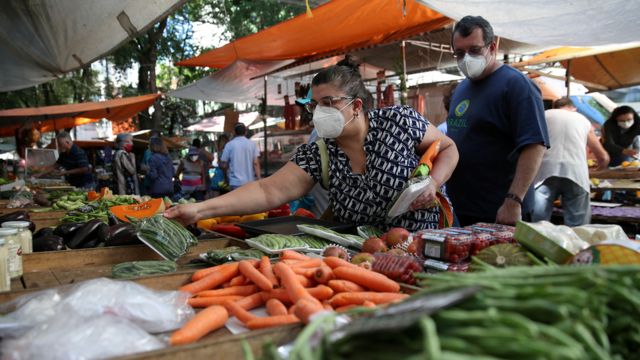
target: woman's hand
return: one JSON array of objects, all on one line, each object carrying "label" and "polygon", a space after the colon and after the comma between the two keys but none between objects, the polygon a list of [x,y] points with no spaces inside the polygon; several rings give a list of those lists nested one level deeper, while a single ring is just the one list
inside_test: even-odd
[{"label": "woman's hand", "polygon": [[410,210],[414,211],[420,209],[425,209],[433,207],[437,205],[436,200],[436,194],[437,188],[432,180],[427,186],[423,192],[417,199],[412,202],[410,206]]},{"label": "woman's hand", "polygon": [[637,154],[638,156],[638,151],[635,149],[629,148],[625,148],[627,149],[623,149],[622,153],[626,156],[631,157],[635,157]]},{"label": "woman's hand", "polygon": [[169,219],[173,219],[178,221],[184,225],[187,225],[195,223],[199,220],[198,214],[200,210],[198,204],[182,204],[170,208],[164,212],[164,216]]}]

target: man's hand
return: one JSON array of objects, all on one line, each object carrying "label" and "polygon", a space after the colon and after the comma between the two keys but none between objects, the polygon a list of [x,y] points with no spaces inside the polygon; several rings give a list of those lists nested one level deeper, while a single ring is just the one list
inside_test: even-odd
[{"label": "man's hand", "polygon": [[199,209],[198,204],[182,204],[170,208],[164,212],[164,216],[169,219],[174,219],[185,225],[196,223],[199,219],[198,215]]},{"label": "man's hand", "polygon": [[511,225],[515,225],[517,221],[521,220],[522,215],[521,214],[522,211],[521,206],[519,203],[511,199],[505,199],[502,205],[499,209],[496,216],[496,223],[500,224]]}]

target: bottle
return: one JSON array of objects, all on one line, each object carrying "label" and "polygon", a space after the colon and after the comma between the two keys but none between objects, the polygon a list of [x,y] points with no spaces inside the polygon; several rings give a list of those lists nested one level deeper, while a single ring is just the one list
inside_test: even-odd
[{"label": "bottle", "polygon": [[9,267],[7,246],[6,246],[4,238],[0,238],[0,291],[11,291],[11,281],[9,273]]},{"label": "bottle", "polygon": [[19,238],[22,248],[22,254],[28,254],[33,252],[32,238],[32,234],[29,228],[30,223],[26,221],[9,221],[1,224],[1,228],[12,228],[17,230],[17,237]]},{"label": "bottle", "polygon": [[20,241],[17,236],[17,230],[10,228],[0,228],[0,238],[4,238],[8,253],[9,273],[11,279],[13,279],[21,277],[23,273],[22,262],[22,249]]}]

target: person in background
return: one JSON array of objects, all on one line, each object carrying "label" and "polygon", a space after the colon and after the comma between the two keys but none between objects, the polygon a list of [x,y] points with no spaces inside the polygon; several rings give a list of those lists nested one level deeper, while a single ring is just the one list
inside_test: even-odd
[{"label": "person in background", "polygon": [[[149,168],[149,161],[153,153],[148,146],[144,153],[140,163],[140,173],[144,175],[148,174]],[[142,182],[142,186],[141,191],[143,195],[148,195],[149,193],[150,180],[145,176]],[[162,138],[160,131],[155,130],[150,131],[149,143],[152,137],[157,137]]]},{"label": "person in background", "polygon": [[247,127],[242,123],[237,123],[234,128],[235,137],[225,145],[220,161],[220,166],[226,173],[227,182],[232,190],[260,178],[260,166],[259,159],[260,153],[255,143],[246,137]]},{"label": "person in background", "polygon": [[[57,134],[56,138],[59,154],[56,164],[47,167],[42,174],[50,172],[55,176],[64,176],[66,181],[71,185],[80,188],[88,190],[95,190],[95,185],[86,153],[81,148],[74,144],[69,133],[62,131]],[[61,171],[58,166],[62,167]]]},{"label": "person in background", "polygon": [[172,160],[168,154],[168,150],[162,138],[154,136],[149,139],[149,148],[152,154],[149,160],[148,165],[149,169],[146,176],[149,180],[149,186],[148,191],[150,196],[157,198],[170,197],[173,193],[173,182],[174,170]]},{"label": "person in background", "polygon": [[512,67],[502,64],[497,60],[498,50],[492,27],[483,17],[465,16],[455,25],[452,35],[452,49],[459,68],[466,77],[457,87],[451,98],[450,109],[447,119],[447,134],[457,145],[461,159],[446,186],[460,224],[465,226],[479,222],[494,222],[513,225],[519,220],[530,220],[534,199],[532,183],[549,142],[540,90],[524,75]]},{"label": "person in background", "polygon": [[131,134],[127,133],[121,133],[116,138],[116,146],[117,150],[114,157],[113,165],[115,185],[115,192],[120,195],[139,195],[139,191],[137,175],[135,155],[132,153],[133,147],[133,138]]},{"label": "person in background", "polygon": [[[308,111],[313,113],[314,126],[327,147],[330,208],[334,219],[339,222],[362,225],[373,225],[387,228],[402,227],[410,231],[438,227],[440,220],[440,209],[434,206],[439,186],[444,184],[457,164],[458,155],[454,143],[441,133],[416,111],[406,106],[393,106],[381,109],[371,109],[371,95],[363,83],[357,64],[351,58],[343,63],[320,70],[312,79],[312,100],[306,106]],[[230,193],[199,203],[174,207],[165,212],[165,217],[177,219],[183,223],[192,223],[202,219],[224,215],[250,214],[268,210],[297,199],[308,193],[315,184],[321,181],[322,169],[320,149],[318,143],[300,144],[291,160],[271,176],[249,183]],[[387,214],[390,206],[403,190],[420,159],[431,145],[440,140],[440,151],[433,163],[430,181],[425,190],[411,205],[411,210],[388,221]]]},{"label": "person in background", "polygon": [[552,214],[554,201],[561,198],[564,215],[564,224],[568,226],[578,226],[590,223],[590,184],[588,170],[586,147],[590,149],[598,161],[598,170],[606,169],[609,162],[609,155],[600,143],[596,136],[589,120],[577,112],[571,100],[565,97],[555,101],[552,109],[545,111],[546,119],[551,147],[545,153],[540,168],[534,182],[536,188],[534,209],[532,221],[550,220]]},{"label": "person in background", "polygon": [[211,182],[210,169],[212,168],[212,164],[214,160],[214,156],[211,152],[207,151],[205,147],[202,146],[202,142],[199,138],[195,138],[192,142],[192,147],[198,148],[199,154],[199,160],[203,163],[205,174],[205,184],[204,188],[207,190],[207,194],[206,198],[212,197],[208,195],[208,190],[211,186]]},{"label": "person in background", "polygon": [[628,106],[621,106],[614,109],[610,116],[603,126],[603,144],[611,159],[610,166],[618,166],[624,161],[638,160],[638,155],[640,148],[640,119],[636,111],[632,108]]},{"label": "person in background", "polygon": [[198,201],[203,200],[205,187],[205,164],[199,159],[199,149],[195,147],[191,147],[188,152],[187,156],[181,160],[175,175],[176,179],[179,179],[182,174],[181,189],[183,195],[192,197]]}]

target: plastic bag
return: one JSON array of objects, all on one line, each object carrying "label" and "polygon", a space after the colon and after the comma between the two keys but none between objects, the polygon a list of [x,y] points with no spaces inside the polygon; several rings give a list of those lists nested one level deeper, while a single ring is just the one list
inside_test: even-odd
[{"label": "plastic bag", "polygon": [[93,317],[105,314],[112,314],[129,320],[151,333],[163,332],[176,329],[183,325],[194,313],[193,308],[186,303],[190,294],[173,291],[153,291],[133,282],[125,281],[118,281],[105,278],[99,278],[79,283],[73,286],[47,290],[33,294],[2,306],[0,311],[5,312],[15,306],[16,310],[4,317],[0,321],[0,336],[16,336],[34,326],[47,322],[57,314],[76,314],[87,317]]},{"label": "plastic bag", "polygon": [[581,239],[571,228],[564,225],[555,225],[547,221],[542,221],[528,225],[535,228],[540,233],[571,253],[576,254],[590,245],[587,242]]},{"label": "plastic bag", "polygon": [[628,240],[628,237],[622,228],[618,225],[590,224],[572,228],[575,233],[583,240],[592,245],[608,240]]},{"label": "plastic bag", "polygon": [[19,191],[12,196],[7,204],[7,208],[20,208],[25,207],[33,203],[33,195],[28,187],[24,186],[19,189]]},{"label": "plastic bag", "polygon": [[2,341],[2,358],[14,360],[31,359],[44,359],[63,360],[108,358],[126,355],[139,352],[155,350],[165,346],[162,342],[133,323],[123,318],[108,314],[87,317],[76,313],[59,313],[47,321],[37,325],[18,338]]}]

